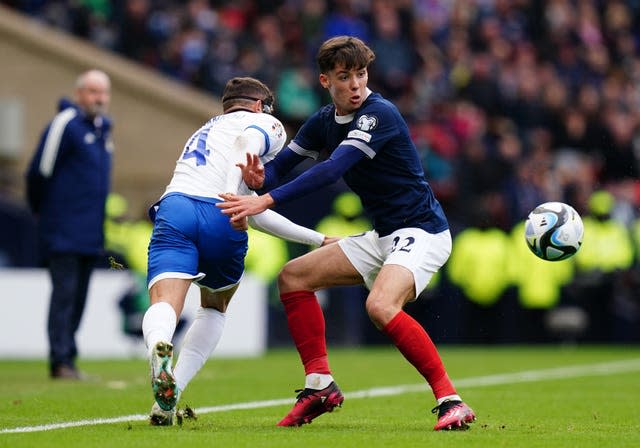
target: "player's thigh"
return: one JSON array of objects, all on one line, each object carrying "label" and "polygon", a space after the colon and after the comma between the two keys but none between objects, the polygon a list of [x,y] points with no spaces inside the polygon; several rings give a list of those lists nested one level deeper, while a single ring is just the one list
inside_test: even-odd
[{"label": "player's thigh", "polygon": [[363,280],[361,276],[349,260],[339,245],[336,243],[318,248],[302,256],[289,261],[282,270],[278,279],[279,288],[281,293],[303,290],[309,290],[314,291],[334,286],[362,284]]},{"label": "player's thigh", "polygon": [[380,239],[376,231],[369,231],[362,234],[351,236],[341,239],[338,243],[347,258],[362,278],[364,283],[368,289],[371,289],[376,278],[385,260],[385,254],[382,249],[380,243]]},{"label": "player's thigh", "polygon": [[367,301],[369,306],[389,306],[397,308],[402,307],[408,302],[416,297],[415,290],[415,279],[413,274],[409,269],[404,266],[393,264],[384,264],[380,270],[371,288]]}]

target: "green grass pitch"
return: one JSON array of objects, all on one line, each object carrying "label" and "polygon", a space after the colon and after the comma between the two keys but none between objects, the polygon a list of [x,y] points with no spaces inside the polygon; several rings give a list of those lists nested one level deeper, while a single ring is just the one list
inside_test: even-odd
[{"label": "green grass pitch", "polygon": [[525,346],[468,347],[442,346],[440,352],[462,398],[475,410],[478,418],[469,431],[434,432],[433,397],[420,375],[391,347],[330,350],[330,358],[334,375],[347,398],[342,408],[299,428],[279,428],[274,425],[289,410],[296,396],[293,390],[302,386],[303,374],[296,351],[284,349],[269,351],[265,356],[251,359],[211,359],[183,394],[180,406],[189,405],[198,416],[173,427],[150,427],[145,418],[152,403],[146,360],[81,360],[80,367],[92,377],[84,382],[50,381],[44,361],[0,360],[0,447],[118,447],[175,447],[184,448],[215,447],[387,447],[513,447],[570,448],[640,447],[640,346],[602,346],[593,347]]}]

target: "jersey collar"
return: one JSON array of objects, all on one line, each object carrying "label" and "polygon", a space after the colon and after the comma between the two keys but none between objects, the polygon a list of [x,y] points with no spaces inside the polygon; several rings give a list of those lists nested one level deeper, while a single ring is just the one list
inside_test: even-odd
[{"label": "jersey collar", "polygon": [[[347,115],[338,116],[334,110],[334,118],[336,123],[340,124],[344,124],[348,123],[352,121],[355,115],[355,112],[352,113]],[[372,92],[369,88],[367,88],[365,94],[365,101],[364,99],[363,104]]]}]

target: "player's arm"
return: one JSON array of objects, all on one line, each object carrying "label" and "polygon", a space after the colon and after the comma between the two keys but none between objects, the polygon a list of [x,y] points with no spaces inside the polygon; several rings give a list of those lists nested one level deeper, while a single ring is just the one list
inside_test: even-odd
[{"label": "player's arm", "polygon": [[276,204],[281,204],[306,195],[336,182],[353,166],[365,157],[365,153],[349,145],[340,145],[332,154],[330,158],[312,167],[291,181],[269,192],[269,194]]},{"label": "player's arm", "polygon": [[322,132],[322,116],[321,112],[316,112],[301,127],[293,140],[272,160],[262,166],[258,158],[247,156],[247,164],[237,165],[242,169],[244,182],[253,190],[261,194],[269,191],[279,185],[284,177],[296,166],[307,158],[318,158],[318,147],[322,146],[325,136]]},{"label": "player's arm", "polygon": [[296,224],[285,217],[272,210],[267,210],[254,216],[249,217],[249,224],[253,228],[265,233],[293,242],[315,246],[321,246],[327,244],[336,240],[336,238],[327,237],[323,234],[311,229]]},{"label": "player's arm", "polygon": [[232,217],[232,221],[240,220],[246,216],[256,215],[273,206],[277,203],[281,204],[293,199],[304,196],[325,186],[335,183],[350,168],[366,156],[363,152],[349,145],[340,145],[333,153],[329,159],[312,167],[293,180],[263,195],[253,196],[221,195],[225,202],[216,204],[217,207],[222,208],[224,213]]}]

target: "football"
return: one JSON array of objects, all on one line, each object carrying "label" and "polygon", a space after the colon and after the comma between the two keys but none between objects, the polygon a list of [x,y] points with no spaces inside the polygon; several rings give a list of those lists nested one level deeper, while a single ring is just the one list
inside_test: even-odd
[{"label": "football", "polygon": [[541,259],[549,261],[559,261],[572,257],[580,248],[583,240],[584,228],[581,218],[574,208],[567,204],[560,202],[547,202],[538,206],[528,215],[525,225],[525,239],[530,250]]}]

